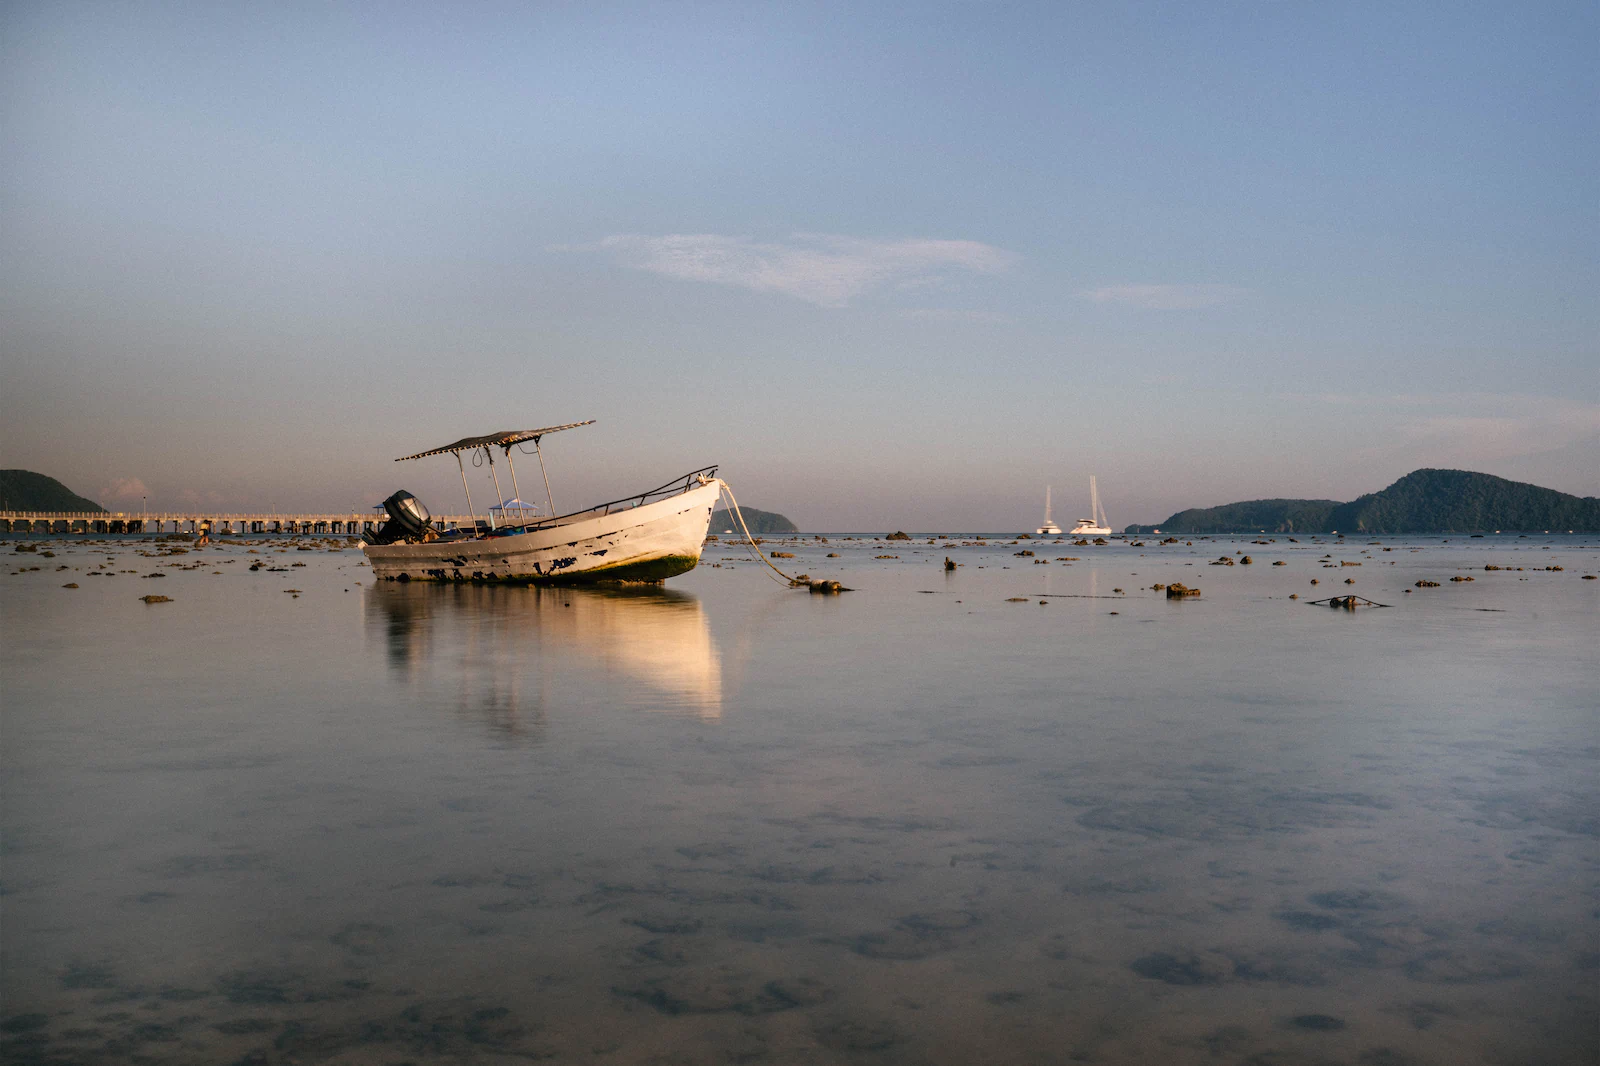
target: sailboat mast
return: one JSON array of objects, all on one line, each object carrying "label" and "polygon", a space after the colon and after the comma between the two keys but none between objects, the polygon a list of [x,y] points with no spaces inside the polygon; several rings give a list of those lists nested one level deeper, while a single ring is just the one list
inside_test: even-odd
[{"label": "sailboat mast", "polygon": [[1052,517],[1051,498],[1051,487],[1047,485],[1047,494],[1045,518],[1045,526],[1053,525]]}]

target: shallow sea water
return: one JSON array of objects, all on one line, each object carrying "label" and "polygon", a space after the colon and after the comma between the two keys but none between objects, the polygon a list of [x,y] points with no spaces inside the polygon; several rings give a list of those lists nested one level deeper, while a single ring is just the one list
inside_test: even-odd
[{"label": "shallow sea water", "polygon": [[[701,568],[656,590],[618,592],[372,584],[358,550],[262,539],[149,557],[172,542],[32,537],[54,559],[1,544],[0,1058],[13,1063],[340,1063],[586,1061],[605,1063],[1593,1063],[1600,1058],[1600,580],[1596,538],[1202,540],[1146,546],[767,539],[787,571],[839,578],[856,590],[833,598],[780,587],[734,546],[710,545]],[[1348,612],[1305,602],[1350,591],[1394,606]],[[1199,600],[1171,602],[1151,584],[1198,584]]]}]

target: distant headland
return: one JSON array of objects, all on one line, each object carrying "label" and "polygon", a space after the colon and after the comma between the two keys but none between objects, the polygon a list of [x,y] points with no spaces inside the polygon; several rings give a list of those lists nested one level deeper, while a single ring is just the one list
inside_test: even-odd
[{"label": "distant headland", "polygon": [[106,508],[95,502],[77,495],[56,479],[32,471],[17,469],[0,469],[0,509],[11,510],[61,512],[105,512]]},{"label": "distant headland", "polygon": [[1331,500],[1265,499],[1180,511],[1157,525],[1128,525],[1126,533],[1321,533],[1334,532],[1380,534],[1474,533],[1500,531],[1600,531],[1600,498],[1578,496],[1477,472],[1424,468],[1406,475],[1386,488],[1346,503]]}]

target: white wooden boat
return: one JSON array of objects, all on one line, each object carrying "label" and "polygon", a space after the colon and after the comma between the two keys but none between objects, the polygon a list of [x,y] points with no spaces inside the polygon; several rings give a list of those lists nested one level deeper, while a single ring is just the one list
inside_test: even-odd
[{"label": "white wooden boat", "polygon": [[1077,525],[1069,531],[1069,535],[1080,536],[1109,536],[1113,533],[1099,497],[1095,475],[1090,475],[1091,501],[1091,517],[1080,519]]},{"label": "white wooden boat", "polygon": [[[426,508],[409,493],[397,492],[383,504],[390,520],[362,545],[376,579],[402,581],[503,582],[526,584],[658,583],[697,566],[712,512],[723,488],[714,466],[699,469],[648,492],[557,516],[545,476],[549,517],[507,526],[496,523],[494,517],[470,530],[437,530]],[[515,492],[515,471],[510,459],[513,445],[532,440],[543,467],[539,440],[546,434],[591,423],[587,422],[473,437],[397,460],[401,461],[448,453],[457,456],[471,514],[472,507],[461,455],[484,452],[499,492],[492,448],[500,448],[510,467]]]}]

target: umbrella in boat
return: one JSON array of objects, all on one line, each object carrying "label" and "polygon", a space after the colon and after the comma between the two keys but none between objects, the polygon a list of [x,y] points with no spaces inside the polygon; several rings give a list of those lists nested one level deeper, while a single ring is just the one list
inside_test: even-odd
[{"label": "umbrella in boat", "polygon": [[497,506],[491,507],[491,511],[496,513],[499,520],[508,524],[520,524],[536,520],[540,513],[537,505],[525,502],[516,497],[506,500]]}]

